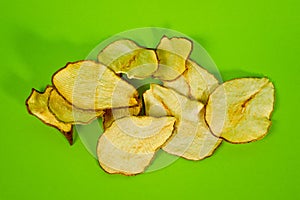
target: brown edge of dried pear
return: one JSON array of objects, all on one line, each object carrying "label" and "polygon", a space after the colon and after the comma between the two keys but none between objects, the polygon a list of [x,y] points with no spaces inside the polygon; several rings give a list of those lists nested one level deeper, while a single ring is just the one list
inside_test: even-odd
[{"label": "brown edge of dried pear", "polygon": [[[44,120],[40,118],[36,115],[30,110],[28,102],[33,93],[36,92],[40,94],[42,94],[45,92],[41,92],[33,88],[32,89],[30,95],[27,97],[25,102],[26,108],[29,114],[36,117],[41,121],[48,126],[52,127],[60,131],[65,137],[68,141],[70,145],[73,145],[74,141],[73,134],[73,125],[71,125],[71,127],[70,131],[64,131],[60,129],[56,126],[50,123],[45,122]],[[45,90],[49,87],[53,87],[49,85],[48,84],[45,88]],[[50,111],[48,107],[49,113]],[[55,115],[54,117],[56,118]]]}]

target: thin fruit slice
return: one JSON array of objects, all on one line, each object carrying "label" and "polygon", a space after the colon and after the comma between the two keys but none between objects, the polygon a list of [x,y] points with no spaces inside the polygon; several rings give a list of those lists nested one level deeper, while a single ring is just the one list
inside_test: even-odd
[{"label": "thin fruit slice", "polygon": [[273,110],[274,98],[274,85],[266,78],[240,78],[242,79],[237,79],[226,82],[221,85],[213,92],[208,101],[206,115],[206,120],[210,128],[215,135],[224,139],[232,143],[245,143],[258,140],[266,135],[271,124],[270,117]]},{"label": "thin fruit slice", "polygon": [[71,145],[73,144],[72,128],[72,124],[65,123],[58,121],[54,115],[49,111],[48,106],[48,100],[50,93],[53,89],[53,87],[48,85],[43,93],[38,92],[37,90],[33,89],[30,95],[26,101],[26,105],[29,113],[35,116],[41,120],[44,123],[55,128],[56,128],[64,135]]},{"label": "thin fruit slice", "polygon": [[161,80],[173,80],[180,76],[185,70],[186,68],[186,61],[188,58],[192,50],[192,42],[186,38],[181,38],[177,37],[169,38],[165,36],[163,36],[157,48],[156,53],[159,61],[159,65],[158,69],[154,74],[153,76]]},{"label": "thin fruit slice", "polygon": [[[180,156],[186,159],[193,160],[200,160],[210,156],[221,143],[222,140],[214,136],[213,136],[205,122],[204,117],[204,111],[203,104],[197,101],[191,100],[184,96],[179,94],[172,89],[168,89],[158,85],[152,84],[150,89],[144,94],[146,114],[157,116],[165,116],[166,114],[171,115],[176,117],[175,129],[173,135],[163,147],[162,149],[167,152],[174,155]],[[154,110],[150,109],[154,106]]]},{"label": "thin fruit slice", "polygon": [[156,71],[158,67],[158,63],[155,51],[151,49],[147,49],[139,46],[133,41],[126,39],[118,40],[110,44],[101,51],[98,55],[98,61],[106,65],[112,70],[116,73],[123,73],[127,74],[128,78],[142,79],[150,76]]},{"label": "thin fruit slice", "polygon": [[101,166],[106,172],[114,174],[114,173],[118,173],[126,175],[135,175],[144,172],[147,166],[149,166],[155,154],[172,134],[175,118],[171,117],[167,117],[157,118],[145,116],[141,117],[131,116],[129,117],[125,117],[117,120],[100,136],[97,147],[97,152],[98,160]]},{"label": "thin fruit slice", "polygon": [[125,108],[119,108],[106,110],[104,115],[103,118],[103,127],[105,131],[108,127],[110,127],[113,122],[118,119],[129,116],[136,116],[140,113],[142,106],[142,101],[138,99],[139,104],[138,105],[138,106],[131,107]]},{"label": "thin fruit slice", "polygon": [[205,69],[201,67],[195,62],[191,60],[188,60],[186,64],[187,69],[186,70],[181,76],[176,79],[172,81],[164,81],[164,86],[173,89],[181,94],[182,94],[193,99],[200,101],[205,104],[207,101],[209,96],[213,91],[219,84],[219,81],[210,73]]},{"label": "thin fruit slice", "polygon": [[67,123],[86,124],[90,123],[90,122],[98,117],[102,117],[104,113],[104,111],[103,110],[95,111],[85,110],[79,109],[75,107],[64,99],[54,88],[50,93],[48,104],[49,109],[53,114],[59,121]]},{"label": "thin fruit slice", "polygon": [[69,63],[53,75],[52,81],[59,94],[65,98],[69,102],[76,107],[81,109],[100,110],[123,107],[128,107],[137,105],[138,103],[136,99],[138,94],[135,88],[112,72],[112,71],[105,66],[96,62],[86,60],[88,61],[80,61],[72,63]]}]

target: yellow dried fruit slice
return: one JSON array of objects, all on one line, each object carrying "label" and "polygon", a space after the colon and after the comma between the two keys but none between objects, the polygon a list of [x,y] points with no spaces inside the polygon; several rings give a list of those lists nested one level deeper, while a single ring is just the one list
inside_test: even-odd
[{"label": "yellow dried fruit slice", "polygon": [[224,139],[232,143],[245,143],[258,140],[266,135],[271,124],[270,117],[273,110],[274,98],[274,85],[266,78],[241,78],[228,81],[219,86],[211,95],[208,101],[206,115],[206,120],[210,128],[215,135]]},{"label": "yellow dried fruit slice", "polygon": [[125,108],[110,109],[105,111],[105,113],[103,117],[103,127],[105,131],[108,127],[110,127],[113,122],[118,119],[129,116],[136,116],[140,113],[142,106],[142,101],[138,99],[139,104],[138,105],[138,106],[131,107]]},{"label": "yellow dried fruit slice", "polygon": [[66,123],[61,122],[57,120],[55,116],[49,111],[48,106],[48,101],[50,93],[53,89],[53,87],[51,86],[47,86],[47,87],[43,93],[38,92],[37,90],[33,89],[30,95],[26,101],[26,105],[29,113],[35,116],[41,120],[44,123],[48,125],[58,129],[66,138],[69,142],[71,144],[73,143],[72,128],[72,124]]},{"label": "yellow dried fruit slice", "polygon": [[52,81],[59,94],[65,98],[69,102],[76,107],[81,109],[100,110],[115,108],[134,106],[138,104],[137,99],[138,94],[135,88],[112,72],[112,71],[105,66],[96,62],[86,60],[88,61],[80,61],[72,63],[68,63],[65,67],[56,72],[52,78]]},{"label": "yellow dried fruit slice", "polygon": [[205,69],[201,67],[195,62],[191,60],[188,60],[186,64],[187,69],[186,70],[181,76],[176,79],[172,81],[164,81],[163,84],[166,87],[171,88],[180,93],[186,96],[196,100],[200,101],[205,104],[207,101],[209,96],[213,91],[219,84],[219,81],[210,73]]},{"label": "yellow dried fruit slice", "polygon": [[98,61],[103,64],[107,66],[116,73],[123,73],[127,74],[128,78],[142,79],[150,76],[156,71],[158,67],[158,63],[155,51],[151,49],[147,49],[138,45],[133,41],[126,39],[118,40],[110,44],[101,51],[98,55]]},{"label": "yellow dried fruit slice", "polygon": [[175,118],[171,117],[166,117],[158,118],[145,116],[141,117],[131,116],[119,119],[113,122],[111,126],[99,137],[97,148],[97,154],[100,165],[106,172],[114,174],[117,173],[127,175],[133,175],[141,173],[149,166],[155,154],[167,140],[172,135]]},{"label": "yellow dried fruit slice", "polygon": [[67,123],[86,124],[90,123],[90,122],[98,117],[102,117],[105,112],[102,110],[95,111],[78,109],[68,102],[54,89],[50,92],[48,103],[48,105],[49,109],[59,121]]},{"label": "yellow dried fruit slice", "polygon": [[177,37],[169,38],[165,36],[161,38],[161,40],[157,47],[156,52],[159,63],[159,66],[157,70],[154,74],[153,76],[161,80],[173,80],[180,76],[185,70],[186,68],[186,61],[188,58],[192,50],[192,42],[189,40],[185,38],[181,38]]},{"label": "yellow dried fruit slice", "polygon": [[[166,112],[169,115],[175,116],[176,120],[174,134],[163,147],[162,149],[167,152],[174,155],[180,156],[186,159],[193,160],[200,160],[210,156],[221,143],[222,140],[214,136],[210,131],[204,119],[204,111],[203,104],[197,101],[191,100],[184,96],[179,94],[173,90],[158,85],[152,84],[150,89],[144,95],[146,113],[150,115],[153,114],[156,116],[165,116]],[[154,105],[155,107],[154,112],[150,107]]]}]

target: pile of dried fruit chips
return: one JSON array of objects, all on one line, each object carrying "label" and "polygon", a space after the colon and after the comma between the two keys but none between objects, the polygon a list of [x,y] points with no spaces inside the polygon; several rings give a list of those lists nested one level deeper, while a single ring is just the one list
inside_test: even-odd
[{"label": "pile of dried fruit chips", "polygon": [[[108,173],[116,174],[133,175],[143,173],[151,163],[159,149],[171,154],[190,160],[201,160],[212,155],[224,140],[231,143],[247,143],[263,138],[268,132],[271,123],[270,119],[274,104],[274,87],[268,78],[240,78],[221,83],[213,75],[190,58],[193,48],[193,44],[188,38],[176,37],[169,38],[164,35],[155,49],[144,47],[129,39],[118,40],[105,47],[97,56],[98,61],[85,60],[69,63],[63,68],[57,71],[52,78],[52,86],[47,86],[45,91],[41,93],[33,89],[26,102],[29,113],[37,117],[46,124],[56,128],[68,139],[69,143],[73,143],[72,129],[74,124],[88,124],[99,117],[103,119],[104,132],[99,138],[97,148],[97,155],[100,166]],[[129,79],[141,79],[152,78],[159,79],[163,85],[151,84],[150,89],[139,95],[135,87],[121,77],[124,73]],[[145,110],[145,116],[141,115],[141,110]]]}]

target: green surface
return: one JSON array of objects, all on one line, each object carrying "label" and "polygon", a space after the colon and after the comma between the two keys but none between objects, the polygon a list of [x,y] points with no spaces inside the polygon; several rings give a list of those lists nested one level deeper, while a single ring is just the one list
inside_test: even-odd
[{"label": "green surface", "polygon": [[[55,0],[50,2],[27,0],[29,1],[1,1],[1,32],[1,102],[2,120],[0,152],[0,199],[119,199],[250,199],[299,199],[300,180],[299,137],[298,119],[299,107],[299,59],[300,33],[299,0],[273,1],[177,1],[149,1],[141,2],[119,1],[62,1]],[[276,108],[272,118],[273,125],[268,136],[261,141],[242,145],[223,144],[213,157],[200,162],[193,162],[182,159],[162,170],[133,177],[126,177],[119,175],[109,175],[103,172],[79,140],[71,148],[63,137],[54,129],[45,125],[27,113],[24,103],[32,87],[40,89],[49,84],[52,73],[69,61],[83,60],[99,42],[121,31],[148,26],[156,26],[174,29],[190,36],[204,46],[216,63],[225,81],[238,76],[263,75],[270,77],[276,88]]]}]

